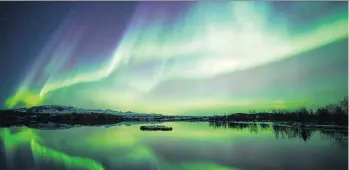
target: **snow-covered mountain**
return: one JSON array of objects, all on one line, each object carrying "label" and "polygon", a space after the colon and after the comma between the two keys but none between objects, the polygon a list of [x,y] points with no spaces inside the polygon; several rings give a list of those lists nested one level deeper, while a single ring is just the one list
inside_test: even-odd
[{"label": "snow-covered mountain", "polygon": [[140,113],[128,111],[127,112],[115,111],[108,109],[104,110],[100,109],[84,109],[70,106],[50,105],[43,105],[41,106],[35,106],[30,108],[26,108],[14,109],[14,111],[21,112],[26,112],[43,113],[62,114],[67,114],[74,113],[79,114],[92,113],[96,113],[115,114],[127,116],[129,115],[132,116],[161,116],[161,114],[156,114]]},{"label": "snow-covered mountain", "polygon": [[41,106],[35,106],[27,109],[26,112],[43,113],[77,113],[78,110],[79,112],[79,109],[74,107],[68,106],[51,105],[45,105]]}]

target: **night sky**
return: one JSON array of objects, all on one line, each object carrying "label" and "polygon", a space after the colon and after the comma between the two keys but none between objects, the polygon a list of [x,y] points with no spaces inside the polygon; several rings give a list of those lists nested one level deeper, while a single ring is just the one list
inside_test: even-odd
[{"label": "night sky", "polygon": [[289,109],[303,106],[314,108],[339,101],[348,95],[348,2],[226,2],[0,2],[0,101],[3,108],[16,108],[47,104],[66,105],[90,109],[110,109],[114,110],[169,114],[209,115],[230,112],[244,112],[251,110]]}]

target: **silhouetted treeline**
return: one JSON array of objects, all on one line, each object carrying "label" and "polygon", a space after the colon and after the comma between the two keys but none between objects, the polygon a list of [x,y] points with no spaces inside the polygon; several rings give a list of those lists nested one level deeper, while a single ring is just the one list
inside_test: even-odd
[{"label": "silhouetted treeline", "polygon": [[75,113],[69,114],[61,114],[39,113],[17,112],[10,111],[12,110],[6,111],[0,111],[0,126],[26,126],[35,124],[50,123],[64,124],[77,125],[92,125],[113,124],[118,123],[122,121],[122,117],[117,115],[108,114],[94,113],[89,113],[79,114]]},{"label": "silhouetted treeline", "polygon": [[213,116],[210,121],[283,121],[287,121],[309,123],[332,123],[340,125],[348,125],[348,97],[346,97],[337,104],[331,104],[324,107],[321,107],[314,111],[312,109],[308,109],[304,107],[298,109],[292,110],[278,109],[280,110],[273,110],[269,113],[266,112],[262,113],[238,113],[222,116]]},{"label": "silhouetted treeline", "polygon": [[341,130],[331,129],[332,128],[314,127],[308,127],[303,125],[297,126],[288,126],[287,124],[281,125],[283,124],[256,122],[227,122],[221,121],[223,122],[209,122],[209,126],[216,128],[226,128],[240,130],[247,130],[253,133],[258,133],[262,131],[272,130],[274,134],[276,139],[286,139],[299,138],[305,141],[309,140],[313,134],[319,132],[321,138],[328,139],[333,139],[339,141],[347,141],[348,136],[348,132],[346,128]]}]

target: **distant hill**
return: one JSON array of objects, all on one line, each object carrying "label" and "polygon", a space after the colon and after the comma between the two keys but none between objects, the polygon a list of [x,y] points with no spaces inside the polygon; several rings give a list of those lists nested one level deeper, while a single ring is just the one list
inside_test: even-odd
[{"label": "distant hill", "polygon": [[157,114],[151,113],[152,114],[146,113],[140,113],[128,111],[127,112],[115,111],[108,109],[105,110],[101,109],[84,109],[70,106],[52,105],[42,105],[40,106],[35,106],[30,108],[26,108],[14,109],[11,111],[18,112],[38,113],[61,114],[80,114],[95,113],[99,113],[112,114],[125,116],[129,115],[130,116],[145,116],[149,115],[154,116],[161,116],[161,114]]}]

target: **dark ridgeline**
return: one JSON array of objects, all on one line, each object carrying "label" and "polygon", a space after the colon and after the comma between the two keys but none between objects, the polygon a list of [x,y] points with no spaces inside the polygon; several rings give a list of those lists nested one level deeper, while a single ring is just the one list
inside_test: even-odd
[{"label": "dark ridgeline", "polygon": [[319,132],[321,138],[326,139],[332,139],[338,141],[343,142],[347,141],[348,137],[348,131],[343,129],[341,130],[332,129],[324,128],[308,128],[304,125],[298,126],[290,126],[283,124],[258,122],[209,122],[209,126],[216,128],[223,128],[234,129],[242,131],[243,130],[247,130],[253,133],[257,133],[268,130],[272,130],[274,134],[276,139],[288,139],[299,138],[305,141],[309,140],[313,134]]},{"label": "dark ridgeline", "polygon": [[283,110],[285,109],[274,110],[270,113],[253,113],[255,112],[249,113],[237,113],[228,115],[220,116],[213,116],[210,121],[256,121],[260,122],[264,121],[279,122],[297,122],[319,124],[332,124],[348,126],[348,97],[346,97],[337,104],[331,104],[324,107],[319,108],[315,111],[308,109],[304,107],[298,109],[292,110]]},{"label": "dark ridgeline", "polygon": [[29,126],[37,124],[42,124],[53,123],[58,124],[81,125],[96,125],[113,124],[121,122],[123,120],[122,116],[115,115],[102,113],[86,113],[80,114],[76,113],[66,114],[58,114],[27,112],[14,112],[11,110],[6,111],[0,111],[0,126],[4,127],[11,126]]},{"label": "dark ridgeline", "polygon": [[[348,126],[348,97],[336,104],[332,104],[319,108],[315,111],[311,110],[312,109],[301,108],[293,110],[274,110],[270,113],[238,113],[222,116],[167,116],[155,114],[142,115],[122,114],[97,113],[90,111],[79,113],[75,112],[72,107],[60,106],[48,106],[63,112],[64,113],[47,113],[41,110],[42,107],[47,108],[44,106],[38,106],[27,109],[7,110],[0,111],[0,127],[17,126],[30,126],[48,124],[52,123],[55,124],[78,125],[98,125],[115,124],[124,121],[156,121],[160,122],[171,121],[196,121],[215,122],[217,123],[227,121],[258,122],[285,122],[291,125],[297,124],[314,125],[322,125],[326,124]],[[63,111],[68,108],[68,111],[73,113],[67,113]],[[225,126],[233,126],[231,125],[222,123]],[[256,131],[255,128],[251,128],[251,131]],[[237,125],[241,127],[246,125]]]}]

